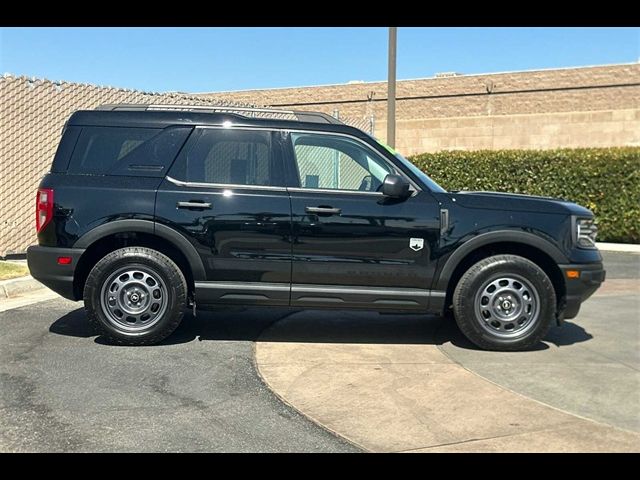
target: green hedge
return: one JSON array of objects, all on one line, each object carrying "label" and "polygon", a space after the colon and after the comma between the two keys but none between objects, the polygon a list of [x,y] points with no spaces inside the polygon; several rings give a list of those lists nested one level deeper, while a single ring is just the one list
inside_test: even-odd
[{"label": "green hedge", "polygon": [[480,190],[522,193],[563,198],[591,209],[595,213],[599,229],[598,241],[640,243],[640,147],[623,147],[619,148],[598,148],[543,150],[510,150],[444,151],[413,156],[409,159],[447,190]]}]

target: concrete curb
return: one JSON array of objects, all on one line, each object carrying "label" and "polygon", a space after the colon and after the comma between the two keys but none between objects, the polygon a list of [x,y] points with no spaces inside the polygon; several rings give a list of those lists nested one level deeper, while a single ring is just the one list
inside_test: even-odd
[{"label": "concrete curb", "polygon": [[640,244],[631,244],[609,243],[604,243],[596,242],[596,245],[599,250],[606,251],[618,252],[635,253],[640,253]]},{"label": "concrete curb", "polygon": [[45,286],[30,276],[25,276],[12,279],[0,281],[0,299],[8,298],[12,298],[22,294],[31,292],[37,290],[46,288]]}]

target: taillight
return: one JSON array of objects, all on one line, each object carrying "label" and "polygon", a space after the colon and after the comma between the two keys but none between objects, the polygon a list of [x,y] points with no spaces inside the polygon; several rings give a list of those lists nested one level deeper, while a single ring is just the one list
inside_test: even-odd
[{"label": "taillight", "polygon": [[53,216],[53,199],[54,191],[50,188],[39,188],[37,193],[36,208],[36,229],[38,233],[50,222]]}]

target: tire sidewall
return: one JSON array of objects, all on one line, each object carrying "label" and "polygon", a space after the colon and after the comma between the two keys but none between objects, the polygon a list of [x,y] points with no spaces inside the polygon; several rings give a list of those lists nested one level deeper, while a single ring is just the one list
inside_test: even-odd
[{"label": "tire sidewall", "polygon": [[[183,305],[178,302],[185,297],[184,286],[184,279],[180,282],[176,281],[175,274],[182,275],[178,268],[171,260],[166,257],[167,266],[163,265],[144,250],[133,247],[129,247],[112,252],[99,261],[90,272],[84,291],[85,304],[91,308],[92,312],[102,328],[112,337],[126,339],[133,339],[143,337],[155,337],[159,332],[163,332],[170,328],[175,321],[176,315],[181,315]],[[150,270],[156,275],[161,278],[166,287],[167,305],[161,319],[149,327],[138,331],[133,332],[121,329],[112,323],[102,309],[101,296],[104,283],[118,270],[124,267],[135,267],[140,266]]]},{"label": "tire sidewall", "polygon": [[[556,303],[555,291],[551,282],[548,277],[538,266],[523,258],[516,257],[508,258],[503,257],[485,265],[480,262],[470,269],[474,277],[467,282],[459,284],[462,291],[457,291],[456,320],[464,333],[475,343],[485,348],[492,347],[511,349],[526,348],[536,343],[546,334],[555,315]],[[538,311],[538,316],[533,327],[514,337],[504,338],[492,335],[481,326],[475,307],[475,299],[483,285],[501,276],[507,276],[511,274],[515,274],[524,278],[536,289],[539,300]]]}]

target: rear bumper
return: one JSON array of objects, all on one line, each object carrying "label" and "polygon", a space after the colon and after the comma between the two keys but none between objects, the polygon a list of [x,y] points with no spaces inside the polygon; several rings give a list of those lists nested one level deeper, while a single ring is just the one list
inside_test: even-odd
[{"label": "rear bumper", "polygon": [[[562,272],[566,288],[566,295],[565,304],[558,316],[559,320],[570,319],[576,317],[580,309],[580,305],[592,295],[600,286],[605,281],[606,273],[601,262],[594,263],[563,265],[559,265]],[[576,278],[568,278],[568,271],[578,271],[580,275]]]},{"label": "rear bumper", "polygon": [[[75,269],[81,256],[85,250],[81,249],[58,248],[52,247],[32,246],[27,249],[27,261],[31,276],[49,288],[65,298],[72,300],[78,300],[74,291],[74,275]],[[62,265],[58,264],[58,257],[71,257],[71,263],[67,265]]]}]

